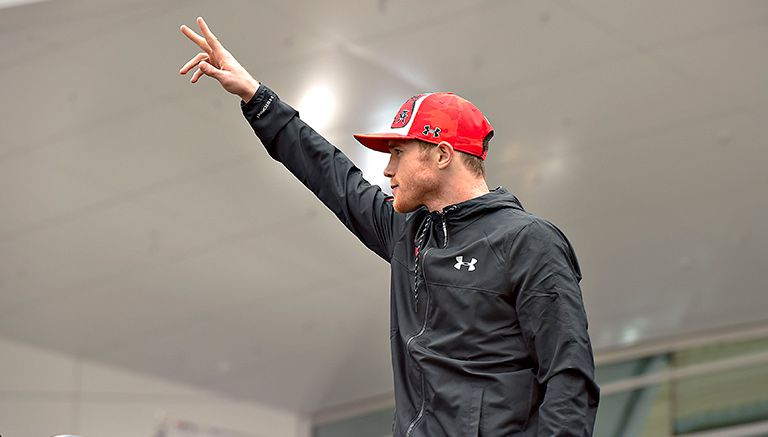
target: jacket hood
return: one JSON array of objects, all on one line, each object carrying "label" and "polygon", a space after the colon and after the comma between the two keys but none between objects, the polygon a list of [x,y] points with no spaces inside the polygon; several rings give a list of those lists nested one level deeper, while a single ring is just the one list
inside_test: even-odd
[{"label": "jacket hood", "polygon": [[[443,210],[443,214],[451,221],[462,221],[468,219],[477,214],[485,214],[495,210],[511,208],[521,211],[525,211],[519,199],[502,187],[498,187],[485,194],[456,204],[446,206]],[[434,211],[433,214],[439,214]]]}]

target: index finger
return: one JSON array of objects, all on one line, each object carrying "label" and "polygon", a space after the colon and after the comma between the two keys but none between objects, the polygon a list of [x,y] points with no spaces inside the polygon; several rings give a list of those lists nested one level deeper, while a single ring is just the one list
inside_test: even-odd
[{"label": "index finger", "polygon": [[210,47],[215,50],[223,50],[223,47],[217,38],[212,32],[202,17],[198,17],[197,22],[202,32],[205,39]]},{"label": "index finger", "polygon": [[205,51],[210,54],[212,52],[211,48],[207,42],[205,38],[202,37],[185,25],[182,25],[180,28],[181,32],[185,35],[192,41]]}]

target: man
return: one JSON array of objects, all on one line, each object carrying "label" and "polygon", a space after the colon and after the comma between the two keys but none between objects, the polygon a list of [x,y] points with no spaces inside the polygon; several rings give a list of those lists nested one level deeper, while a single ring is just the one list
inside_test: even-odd
[{"label": "man", "polygon": [[182,75],[198,67],[191,80],[195,84],[203,74],[216,79],[226,90],[240,97],[243,113],[270,154],[307,186],[365,245],[391,264],[391,345],[396,407],[393,433],[397,436],[530,436],[591,435],[599,396],[585,314],[578,283],[582,277],[573,250],[564,235],[551,223],[525,212],[518,200],[502,188],[489,190],[485,180],[483,163],[493,131],[489,122],[473,104],[451,93],[420,94],[411,98],[396,113],[390,132],[354,135],[365,146],[391,155],[384,174],[391,179],[393,198],[365,180],[361,172],[341,152],[305,124],[294,110],[251,76],[219,42],[201,18],[197,18],[203,37],[183,25],[180,30],[203,50],[180,69]]}]

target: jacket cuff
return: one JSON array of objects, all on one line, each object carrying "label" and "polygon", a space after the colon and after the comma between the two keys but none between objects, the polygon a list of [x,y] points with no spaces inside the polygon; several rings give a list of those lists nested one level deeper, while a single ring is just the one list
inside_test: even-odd
[{"label": "jacket cuff", "polygon": [[246,107],[250,107],[257,104],[257,99],[260,95],[266,88],[263,84],[259,83],[259,85],[256,91],[249,101],[247,102],[246,102],[241,99],[240,104],[241,108],[244,112],[246,111]]},{"label": "jacket cuff", "polygon": [[275,92],[261,84],[252,98],[247,102],[241,101],[241,110],[256,134],[267,149],[268,152],[274,157],[273,143],[276,136],[293,118],[298,116],[298,112],[293,108],[281,101]]}]

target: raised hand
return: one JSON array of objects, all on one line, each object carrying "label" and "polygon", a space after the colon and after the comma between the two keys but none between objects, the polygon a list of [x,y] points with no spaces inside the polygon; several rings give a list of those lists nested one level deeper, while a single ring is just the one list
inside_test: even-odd
[{"label": "raised hand", "polygon": [[201,17],[197,17],[197,23],[203,33],[202,37],[185,25],[180,26],[181,32],[204,51],[196,55],[181,68],[179,73],[183,75],[198,66],[190,81],[195,84],[204,74],[217,80],[226,91],[239,96],[243,100],[247,102],[252,98],[258,88],[259,84],[222,45]]}]

